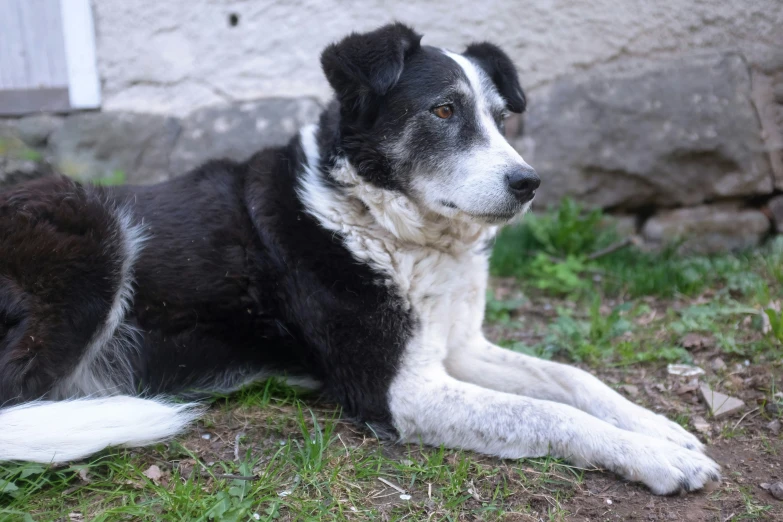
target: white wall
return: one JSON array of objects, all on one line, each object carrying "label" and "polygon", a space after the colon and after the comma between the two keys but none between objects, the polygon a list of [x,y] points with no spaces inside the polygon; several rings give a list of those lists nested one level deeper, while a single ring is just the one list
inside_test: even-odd
[{"label": "white wall", "polygon": [[[319,54],[325,45],[354,30],[366,30],[395,19],[408,23],[424,34],[424,43],[457,49],[474,40],[485,39],[501,45],[514,58],[522,74],[522,85],[532,91],[557,77],[600,66],[628,68],[670,55],[701,49],[740,49],[751,62],[762,62],[783,48],[783,0],[490,0],[483,3],[471,0],[427,1],[414,2],[322,0],[93,0],[96,18],[98,58],[106,110],[125,110],[183,115],[201,107],[227,101],[272,97],[315,96],[324,100],[330,94],[319,68]],[[239,16],[238,26],[230,27],[228,21],[231,12]]]}]

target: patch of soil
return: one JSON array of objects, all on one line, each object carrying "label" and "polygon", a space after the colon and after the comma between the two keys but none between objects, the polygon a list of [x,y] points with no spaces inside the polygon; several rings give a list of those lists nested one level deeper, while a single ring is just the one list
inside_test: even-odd
[{"label": "patch of soil", "polygon": [[777,500],[759,485],[783,480],[783,440],[766,426],[772,420],[763,407],[768,394],[759,388],[767,388],[774,382],[781,389],[782,373],[780,369],[757,365],[735,367],[728,377],[735,376],[733,380],[714,375],[707,368],[707,377],[722,383],[731,381],[733,388],[725,391],[746,401],[746,410],[726,419],[713,420],[698,397],[698,390],[679,392],[691,388],[687,380],[666,375],[665,369],[655,372],[640,370],[604,370],[596,373],[606,382],[631,385],[630,390],[638,393],[635,397],[621,389],[632,400],[673,418],[684,415],[688,417],[699,415],[706,419],[711,428],[701,437],[707,444],[707,453],[722,466],[723,482],[718,489],[710,493],[700,492],[674,497],[654,497],[642,486],[625,482],[610,473],[588,473],[581,488],[561,505],[570,513],[566,520],[583,521],[669,520],[680,521],[783,520],[783,501]]}]

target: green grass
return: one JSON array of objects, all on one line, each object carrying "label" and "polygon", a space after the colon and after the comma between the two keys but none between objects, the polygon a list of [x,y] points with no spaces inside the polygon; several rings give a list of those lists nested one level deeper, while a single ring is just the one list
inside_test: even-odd
[{"label": "green grass", "polygon": [[[274,396],[257,404],[234,405],[232,413],[221,411],[211,422],[221,425],[227,422],[223,415],[248,414],[281,435],[260,441],[253,435],[241,439],[240,459],[210,460],[195,437],[137,453],[129,450],[111,450],[83,464],[60,468],[32,464],[0,466],[0,485],[5,486],[0,520],[50,520],[77,512],[86,520],[107,521],[119,520],[168,521],[327,520],[410,519],[453,520],[450,514],[466,512],[482,520],[501,520],[510,511],[540,513],[536,498],[523,493],[531,488],[551,492],[553,503],[542,513],[564,512],[559,503],[570,496],[583,479],[583,472],[553,459],[532,459],[509,463],[440,448],[424,450],[416,446],[394,448],[394,454],[376,440],[357,435],[332,412],[311,410],[285,390],[281,399]],[[144,473],[154,464],[163,469],[163,478],[148,478]],[[249,396],[264,397],[263,386],[248,390]]]},{"label": "green grass", "polygon": [[[486,321],[510,327],[530,296],[560,299],[565,306],[556,307],[557,313],[547,326],[547,333],[538,343],[504,342],[507,347],[547,358],[556,354],[572,361],[585,361],[594,365],[610,364],[623,365],[650,362],[690,362],[692,356],[678,343],[685,334],[695,332],[708,333],[725,353],[741,356],[763,353],[775,356],[783,342],[783,313],[779,304],[783,296],[783,237],[775,239],[756,251],[721,255],[684,257],[676,254],[676,244],[656,252],[643,251],[632,244],[605,255],[595,255],[623,239],[599,211],[587,211],[568,199],[557,209],[540,215],[527,216],[523,224],[503,230],[496,243],[490,269],[495,276],[516,277],[527,296],[499,301],[490,293],[487,303]],[[658,315],[652,323],[646,325],[641,318],[652,312],[645,302],[651,298],[664,302],[693,301],[706,293],[710,296],[698,304],[680,306]],[[750,320],[751,331],[759,335],[738,335],[739,323]]]},{"label": "green grass", "polygon": [[553,294],[577,296],[599,289],[605,295],[637,297],[652,296],[669,298],[680,295],[694,296],[712,287],[745,294],[763,291],[767,278],[783,286],[783,237],[757,251],[731,255],[681,257],[676,252],[676,245],[671,245],[661,252],[649,253],[632,246],[592,259],[597,253],[622,239],[611,226],[600,226],[604,219],[599,211],[588,212],[572,201],[566,199],[558,209],[539,215],[529,215],[521,225],[504,229],[497,239],[491,262],[493,275],[519,278],[523,286]]}]

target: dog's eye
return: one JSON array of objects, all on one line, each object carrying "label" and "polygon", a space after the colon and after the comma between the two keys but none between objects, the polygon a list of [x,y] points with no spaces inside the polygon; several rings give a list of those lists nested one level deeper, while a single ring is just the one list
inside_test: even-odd
[{"label": "dog's eye", "polygon": [[436,107],[432,109],[433,114],[442,119],[448,119],[452,116],[454,111],[452,106],[448,104]]}]

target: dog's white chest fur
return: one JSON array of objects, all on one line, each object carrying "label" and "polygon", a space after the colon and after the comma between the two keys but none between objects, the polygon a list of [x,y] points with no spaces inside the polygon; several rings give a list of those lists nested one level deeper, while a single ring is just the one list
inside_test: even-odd
[{"label": "dog's white chest fur", "polygon": [[407,351],[406,357],[415,357],[417,365],[425,366],[431,363],[442,362],[447,354],[447,347],[455,345],[480,331],[484,309],[487,274],[487,259],[484,254],[470,251],[455,254],[425,248],[404,248],[393,253],[394,272],[390,274],[400,292],[406,299],[418,322],[415,346]]}]

